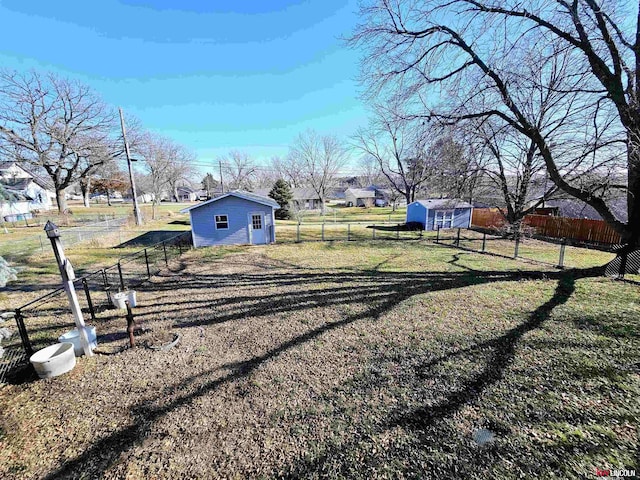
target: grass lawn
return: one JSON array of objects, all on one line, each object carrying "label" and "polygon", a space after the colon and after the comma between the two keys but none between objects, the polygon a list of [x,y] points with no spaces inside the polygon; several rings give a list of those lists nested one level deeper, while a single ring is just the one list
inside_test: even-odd
[{"label": "grass lawn", "polygon": [[[201,249],[191,251],[139,291],[138,323],[147,329],[138,338],[139,347],[112,354],[127,342],[120,335],[127,325],[120,311],[103,311],[97,325],[100,334],[113,334],[102,346],[103,354],[80,359],[75,369],[63,377],[0,388],[0,478],[239,478],[256,477],[449,478],[594,477],[595,468],[638,468],[638,419],[640,415],[640,287],[596,276],[592,270],[566,271],[419,242],[337,242]],[[156,344],[178,332],[182,337],[178,347],[161,353],[142,346],[145,341]],[[492,431],[494,440],[480,447],[473,435],[483,428]]]}]

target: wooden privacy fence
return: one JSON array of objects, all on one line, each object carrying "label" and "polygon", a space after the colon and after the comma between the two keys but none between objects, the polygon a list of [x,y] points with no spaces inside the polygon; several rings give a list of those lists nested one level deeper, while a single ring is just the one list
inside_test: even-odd
[{"label": "wooden privacy fence", "polygon": [[[541,215],[527,215],[524,219],[524,224],[534,229],[538,235],[557,238],[565,238],[592,243],[615,244],[621,243],[621,236],[603,220],[579,219]],[[505,219],[499,209],[474,209],[472,216],[472,226],[483,228],[498,228],[505,224]]]}]

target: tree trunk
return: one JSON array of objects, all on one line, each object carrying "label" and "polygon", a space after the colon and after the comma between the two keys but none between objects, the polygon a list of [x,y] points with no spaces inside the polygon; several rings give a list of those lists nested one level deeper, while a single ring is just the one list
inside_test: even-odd
[{"label": "tree trunk", "polygon": [[156,218],[156,211],[157,201],[154,197],[154,199],[152,203],[152,220],[155,220]]},{"label": "tree trunk", "polygon": [[90,205],[89,197],[91,188],[90,187],[91,180],[90,177],[86,177],[86,178],[80,181],[80,185],[81,191],[83,197],[83,201],[84,207],[89,207]]},{"label": "tree trunk", "polygon": [[109,189],[106,190],[107,202],[108,206],[112,206],[111,203],[111,198]]},{"label": "tree trunk", "polygon": [[[628,215],[627,228],[627,235],[623,235],[623,241],[628,245],[630,249],[640,249],[640,145],[640,140],[633,142],[633,134],[629,134],[628,145],[628,170],[627,211]],[[637,135],[640,136],[640,131]]]},{"label": "tree trunk", "polygon": [[62,189],[56,189],[56,199],[58,210],[60,213],[64,213],[65,210],[67,210],[67,204],[65,196],[65,190],[64,188]]}]

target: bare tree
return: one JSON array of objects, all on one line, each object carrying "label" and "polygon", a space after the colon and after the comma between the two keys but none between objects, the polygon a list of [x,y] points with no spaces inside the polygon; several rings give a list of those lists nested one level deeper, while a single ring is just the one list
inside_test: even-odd
[{"label": "bare tree", "polygon": [[275,156],[271,159],[269,167],[276,174],[278,178],[281,178],[288,182],[291,187],[296,188],[303,187],[304,181],[298,159],[290,156],[284,157]]},{"label": "bare tree", "polygon": [[4,141],[0,145],[5,155],[45,171],[51,178],[55,187],[58,209],[63,212],[66,208],[65,188],[77,181],[86,177],[100,165],[112,160],[122,153],[123,148],[119,139],[114,133],[118,129],[115,113],[86,85],[58,77],[52,74],[44,75],[34,72],[22,74],[7,70],[0,72],[0,135]]},{"label": "bare tree", "polygon": [[[353,44],[365,46],[367,61],[363,65],[363,75],[369,83],[369,94],[376,96],[393,87],[403,100],[422,104],[427,116],[453,121],[474,118],[494,118],[530,139],[545,164],[550,179],[562,190],[593,207],[621,236],[631,249],[640,246],[640,70],[640,25],[638,21],[638,2],[583,0],[529,1],[507,0],[397,1],[375,0],[362,6],[363,22],[352,39]],[[542,125],[535,121],[541,117],[529,107],[539,108],[540,102],[529,103],[539,93],[552,97],[553,112]],[[617,217],[607,200],[613,188],[627,196],[627,219]],[[626,171],[627,181],[621,185],[611,181],[611,176]]]},{"label": "bare tree", "polygon": [[232,150],[225,156],[219,158],[222,164],[222,168],[225,179],[224,184],[229,186],[229,190],[252,190],[254,187],[256,172],[257,170],[252,160],[246,152],[236,150]]},{"label": "bare tree", "polygon": [[354,137],[355,145],[365,156],[375,159],[383,175],[391,188],[404,195],[407,203],[413,202],[420,187],[426,182],[433,170],[433,162],[428,158],[427,151],[431,136],[427,134],[423,121],[406,119],[399,112],[377,106],[375,110],[375,117],[368,129],[360,129]]},{"label": "bare tree", "polygon": [[305,183],[313,189],[320,199],[322,215],[325,213],[326,199],[331,190],[336,186],[339,170],[344,167],[348,160],[346,148],[338,138],[332,135],[319,135],[316,131],[308,130],[298,136],[290,147],[288,158],[290,162],[299,166],[300,173]]},{"label": "bare tree", "polygon": [[361,187],[365,187],[378,184],[385,183],[386,179],[383,175],[377,159],[370,155],[363,155],[358,162],[358,180]]},{"label": "bare tree", "polygon": [[163,196],[170,191],[170,184],[174,171],[178,148],[172,141],[165,137],[156,134],[146,133],[136,148],[136,154],[142,158],[146,178],[142,183],[147,193],[150,193],[152,197],[152,218],[156,219],[157,207]]},{"label": "bare tree", "polygon": [[178,187],[185,185],[194,185],[192,179],[196,174],[196,170],[193,164],[196,158],[194,153],[181,145],[173,145],[171,152],[171,166],[168,172],[168,183],[174,200],[179,202]]}]

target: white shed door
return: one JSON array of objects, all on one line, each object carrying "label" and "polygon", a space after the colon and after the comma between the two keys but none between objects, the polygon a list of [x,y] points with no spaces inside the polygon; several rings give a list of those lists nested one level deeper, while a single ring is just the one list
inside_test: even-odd
[{"label": "white shed door", "polygon": [[251,232],[251,244],[266,244],[266,238],[264,218],[263,214],[249,214],[249,228]]}]

